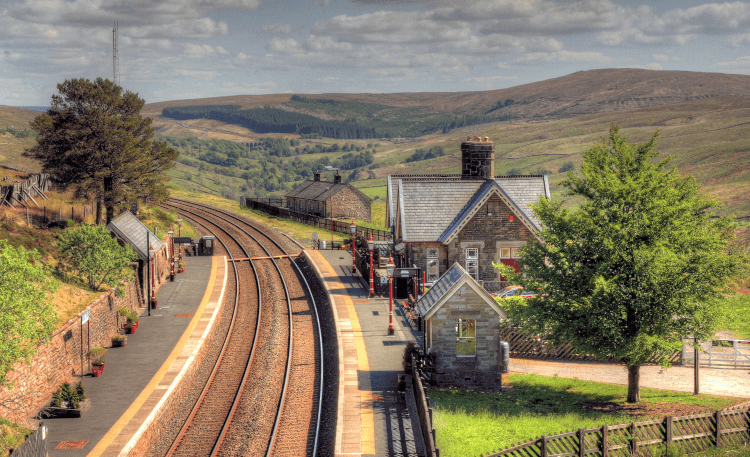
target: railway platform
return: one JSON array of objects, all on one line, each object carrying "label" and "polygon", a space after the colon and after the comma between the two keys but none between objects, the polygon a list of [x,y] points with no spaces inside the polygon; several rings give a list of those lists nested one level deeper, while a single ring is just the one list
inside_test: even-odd
[{"label": "railway platform", "polygon": [[350,253],[338,250],[306,250],[306,255],[313,265],[326,288],[335,311],[339,341],[340,381],[335,455],[339,457],[359,455],[364,456],[417,456],[422,452],[421,438],[417,426],[417,413],[412,394],[408,390],[404,396],[398,393],[398,374],[403,373],[402,360],[405,346],[410,339],[418,340],[419,335],[403,322],[403,316],[394,311],[395,337],[388,337],[388,321],[389,303],[388,298],[378,298],[368,299],[368,291],[358,275],[352,273],[352,258]]},{"label": "railway platform", "polygon": [[110,349],[106,357],[107,362],[105,372],[101,377],[84,376],[82,380],[88,397],[91,401],[91,407],[81,419],[45,419],[48,429],[48,451],[50,457],[116,456],[133,445],[163,398],[167,395],[185,367],[190,361],[192,353],[204,336],[204,332],[221,300],[226,283],[226,262],[224,257],[199,257],[183,257],[186,264],[186,272],[176,275],[174,282],[165,282],[157,293],[158,306],[149,315],[144,307],[137,332],[129,336],[126,348]]}]

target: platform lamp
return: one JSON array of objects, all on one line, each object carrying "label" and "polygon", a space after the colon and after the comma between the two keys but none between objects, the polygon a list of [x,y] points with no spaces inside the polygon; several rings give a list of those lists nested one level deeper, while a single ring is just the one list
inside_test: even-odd
[{"label": "platform lamp", "polygon": [[355,239],[356,231],[357,227],[353,220],[350,226],[350,230],[352,237],[352,250],[353,262],[352,266],[353,270],[352,274],[356,268],[356,263],[355,246],[356,242]]},{"label": "platform lamp", "polygon": [[[182,220],[179,216],[177,219],[178,229],[178,237],[181,237],[181,226]],[[181,244],[179,244],[178,253],[178,261],[181,261],[182,259],[181,248]]]},{"label": "platform lamp", "polygon": [[375,245],[372,233],[371,232],[368,240],[367,244],[369,252],[370,270],[370,276],[369,283],[370,287],[369,292],[369,297],[367,298],[372,298],[374,295],[374,288],[373,265],[373,257],[374,245]]},{"label": "platform lamp", "polygon": [[388,336],[394,336],[393,317],[393,275],[395,267],[393,261],[392,254],[389,258],[388,264],[386,265],[386,269],[389,281],[389,321]]},{"label": "platform lamp", "polygon": [[175,277],[174,262],[174,251],[173,234],[173,230],[170,228],[168,231],[168,240],[170,251],[170,281],[173,282]]},{"label": "platform lamp", "polygon": [[155,252],[153,244],[151,244],[149,250],[149,258],[151,265],[151,282],[152,286],[151,291],[151,308],[154,309],[157,307],[157,300],[155,290]]}]

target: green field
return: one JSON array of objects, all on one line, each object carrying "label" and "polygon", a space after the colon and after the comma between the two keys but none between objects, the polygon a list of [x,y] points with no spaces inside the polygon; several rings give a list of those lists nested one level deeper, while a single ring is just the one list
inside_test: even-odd
[{"label": "green field", "polygon": [[627,386],[525,374],[512,374],[503,378],[504,386],[507,390],[502,393],[486,393],[454,389],[429,389],[429,395],[435,411],[433,415],[437,442],[441,456],[450,457],[478,456],[537,438],[542,435],[551,435],[581,428],[590,428],[662,417],[664,412],[675,405],[693,405],[693,411],[719,409],[745,400],[660,390],[641,388],[642,402],[635,408],[626,406]]}]

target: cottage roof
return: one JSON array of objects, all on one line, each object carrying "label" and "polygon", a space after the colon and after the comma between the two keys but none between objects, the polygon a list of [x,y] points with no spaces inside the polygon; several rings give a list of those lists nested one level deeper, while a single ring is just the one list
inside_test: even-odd
[{"label": "cottage roof", "polygon": [[150,241],[156,251],[160,250],[164,244],[135,216],[129,211],[125,211],[110,221],[106,228],[113,233],[124,242],[128,243],[141,260],[148,261],[148,242]]},{"label": "cottage roof", "polygon": [[307,200],[322,201],[330,199],[332,195],[335,195],[347,188],[350,188],[354,191],[371,200],[370,197],[368,197],[358,189],[349,184],[341,183],[337,183],[326,181],[320,181],[306,180],[285,195],[285,198],[295,198]]},{"label": "cottage roof", "polygon": [[441,276],[433,285],[426,294],[419,299],[416,304],[417,311],[425,319],[429,319],[464,285],[472,289],[481,297],[484,302],[498,313],[502,319],[506,319],[507,315],[490,294],[473,279],[458,263],[454,263],[452,267]]},{"label": "cottage roof", "polygon": [[404,174],[402,175],[388,175],[386,183],[387,187],[387,216],[391,221],[389,225],[395,224],[396,215],[398,214],[398,200],[399,196],[398,187],[399,180],[416,181],[444,182],[457,181],[461,179],[461,175],[439,175],[435,174],[421,175]]},{"label": "cottage roof", "polygon": [[389,180],[389,209],[393,208],[392,218],[398,219],[396,229],[402,240],[408,242],[439,241],[445,243],[449,242],[491,195],[498,195],[506,204],[533,233],[540,230],[540,221],[534,217],[530,204],[537,202],[540,196],[550,197],[547,176],[498,177],[493,180],[461,180],[459,176],[434,176],[426,175],[421,177],[411,176],[405,177],[393,176]]}]

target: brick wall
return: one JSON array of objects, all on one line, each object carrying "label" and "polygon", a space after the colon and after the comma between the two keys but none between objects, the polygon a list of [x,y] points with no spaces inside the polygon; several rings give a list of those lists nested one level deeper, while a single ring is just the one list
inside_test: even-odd
[{"label": "brick wall", "polygon": [[[34,426],[39,423],[33,419],[41,409],[49,404],[52,395],[63,382],[77,382],[76,376],[91,373],[85,353],[89,348],[100,347],[111,347],[111,336],[116,335],[125,321],[118,313],[119,306],[124,306],[131,310],[139,311],[139,302],[136,281],[126,284],[124,298],[115,296],[114,289],[104,293],[86,308],[89,312],[89,322],[81,326],[81,318],[83,311],[56,330],[47,344],[40,344],[30,366],[19,362],[6,378],[14,385],[12,389],[0,388],[0,416],[23,425]],[[157,252],[158,278],[157,288],[167,279],[169,272],[166,248]]]},{"label": "brick wall", "polygon": [[[500,389],[499,352],[499,316],[469,285],[464,284],[436,313],[429,321],[427,341],[436,357],[438,385],[488,390]],[[456,355],[456,324],[458,319],[476,319],[476,357],[460,357]]]}]

